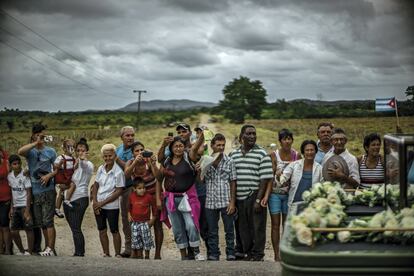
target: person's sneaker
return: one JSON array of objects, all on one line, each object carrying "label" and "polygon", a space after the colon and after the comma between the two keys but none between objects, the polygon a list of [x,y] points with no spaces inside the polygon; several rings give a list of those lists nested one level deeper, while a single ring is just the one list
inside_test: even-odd
[{"label": "person's sneaker", "polygon": [[64,214],[61,210],[56,208],[55,211],[55,215],[60,218],[64,218]]},{"label": "person's sneaker", "polygon": [[42,252],[40,252],[40,256],[56,256],[56,255],[55,251],[48,247],[46,247],[46,249]]},{"label": "person's sneaker", "polygon": [[235,254],[236,260],[244,260],[246,258],[246,254],[240,252],[236,252]]},{"label": "person's sneaker", "polygon": [[264,259],[263,257],[253,256],[250,258],[250,261],[260,262],[265,260]]},{"label": "person's sneaker", "polygon": [[17,256],[30,256],[31,254],[27,251],[23,251],[25,252],[18,252],[14,254]]},{"label": "person's sneaker", "polygon": [[64,205],[65,203],[68,207],[73,208],[73,206],[69,200],[64,200]]},{"label": "person's sneaker", "polygon": [[229,261],[235,261],[236,260],[236,256],[232,255],[227,255],[227,256],[226,260]]},{"label": "person's sneaker", "polygon": [[187,259],[189,260],[193,260],[195,259],[195,255],[193,249],[190,247],[188,247],[187,250],[188,254],[187,252]]},{"label": "person's sneaker", "polygon": [[129,258],[131,255],[129,252],[125,251],[120,254],[123,258]]},{"label": "person's sneaker", "polygon": [[209,261],[219,261],[219,257],[213,256],[214,255],[209,255],[207,259]]},{"label": "person's sneaker", "polygon": [[200,253],[197,253],[194,257],[195,261],[205,261],[205,257]]}]

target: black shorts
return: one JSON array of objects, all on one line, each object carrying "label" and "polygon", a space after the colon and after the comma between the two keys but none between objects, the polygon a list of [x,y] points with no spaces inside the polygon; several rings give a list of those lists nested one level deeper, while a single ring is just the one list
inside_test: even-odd
[{"label": "black shorts", "polygon": [[119,213],[119,209],[102,209],[101,208],[99,216],[95,214],[96,224],[97,222],[97,227],[99,231],[106,230],[107,228],[107,220],[109,225],[111,233],[116,233],[119,231],[118,227]]},{"label": "black shorts", "polygon": [[1,202],[0,203],[0,227],[9,227],[10,220],[9,217],[9,213],[11,206],[11,201],[3,201]]},{"label": "black shorts", "polygon": [[33,226],[33,220],[32,218],[28,221],[25,220],[24,216],[24,212],[26,207],[17,207],[13,209],[15,210],[14,211],[12,215],[11,224],[10,230],[31,230]]},{"label": "black shorts", "polygon": [[33,195],[33,213],[34,227],[50,228],[54,226],[55,203],[56,199],[56,190],[48,191],[37,195]]}]

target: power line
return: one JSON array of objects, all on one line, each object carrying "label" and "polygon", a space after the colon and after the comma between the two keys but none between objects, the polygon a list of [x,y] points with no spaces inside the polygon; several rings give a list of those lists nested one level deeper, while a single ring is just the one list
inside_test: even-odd
[{"label": "power line", "polygon": [[62,73],[51,68],[46,64],[45,64],[30,56],[16,48],[3,41],[0,41],[0,43],[1,43],[13,49],[26,57],[39,64],[43,66],[45,66],[50,70],[58,74],[63,77],[79,84],[97,92],[102,93],[115,97],[128,98],[129,100],[129,97],[123,97],[119,95],[111,94],[111,93],[96,89],[95,88],[68,76]]},{"label": "power line", "polygon": [[[66,66],[68,66],[75,69],[76,70],[80,69],[71,64],[68,64],[60,60],[54,56],[50,54],[33,44],[19,37],[7,30],[1,27],[0,26],[0,30],[15,38],[29,46],[34,48],[51,58]],[[94,76],[91,76],[101,81],[105,81],[102,79],[98,78]],[[120,87],[123,88],[125,87]]]},{"label": "power line", "polygon": [[[78,60],[78,57],[76,57],[70,53],[65,50],[61,48],[57,45],[45,37],[28,26],[19,20],[2,9],[0,9],[1,13],[2,13],[14,20],[16,22],[23,26],[30,31],[56,48],[70,57],[75,60]],[[119,87],[129,89],[127,90],[133,89],[133,88],[127,85],[125,85],[118,81],[115,81],[119,84],[121,84],[121,86],[118,85]],[[105,78],[107,77],[103,75],[98,72],[95,72],[95,74],[99,75],[103,78]]]}]

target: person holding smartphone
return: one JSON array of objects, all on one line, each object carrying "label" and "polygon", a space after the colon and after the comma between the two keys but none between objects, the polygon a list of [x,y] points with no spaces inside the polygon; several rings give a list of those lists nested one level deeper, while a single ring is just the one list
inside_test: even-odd
[{"label": "person holding smartphone", "polygon": [[157,217],[154,224],[155,248],[155,254],[154,259],[161,259],[161,249],[164,237],[163,233],[162,224],[160,220],[160,213],[162,208],[161,199],[161,186],[157,180],[160,175],[158,168],[156,165],[156,157],[151,151],[145,150],[145,146],[139,141],[132,143],[131,148],[134,158],[127,162],[124,171],[126,179],[130,180],[134,182],[137,179],[142,179],[145,185],[145,191],[157,200],[155,200],[157,207],[157,213],[152,215]]},{"label": "person holding smartphone", "polygon": [[[54,149],[45,145],[45,137],[49,137],[45,134],[46,127],[41,124],[35,124],[32,129],[31,143],[23,146],[18,150],[18,154],[26,158],[29,170],[30,178],[32,186],[33,200],[33,216],[35,228],[42,228],[45,241],[45,250],[39,253],[42,256],[56,256],[55,245],[56,233],[54,223],[56,193],[54,180],[57,170],[53,170],[53,165],[57,155]],[[40,251],[40,243],[41,237],[35,231],[34,252]]]}]

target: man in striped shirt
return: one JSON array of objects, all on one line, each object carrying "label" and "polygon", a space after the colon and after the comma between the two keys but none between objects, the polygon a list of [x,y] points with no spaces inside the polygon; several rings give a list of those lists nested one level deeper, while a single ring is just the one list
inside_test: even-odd
[{"label": "man in striped shirt", "polygon": [[245,125],[241,128],[240,137],[242,144],[239,148],[230,153],[230,157],[234,160],[237,175],[236,202],[238,212],[238,218],[236,222],[236,231],[240,235],[241,249],[239,243],[237,250],[244,250],[238,253],[247,254],[246,260],[257,261],[262,261],[264,256],[265,243],[266,237],[266,229],[267,209],[261,206],[261,201],[264,195],[266,189],[272,182],[273,175],[271,159],[265,150],[256,144],[256,128],[252,125]]}]

